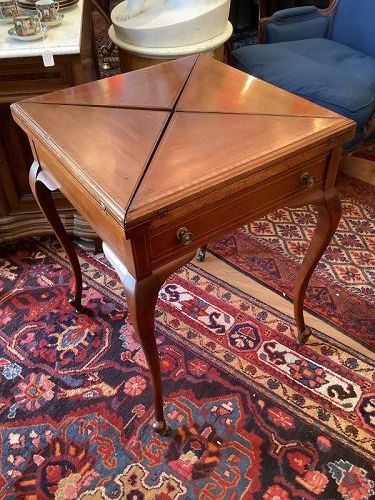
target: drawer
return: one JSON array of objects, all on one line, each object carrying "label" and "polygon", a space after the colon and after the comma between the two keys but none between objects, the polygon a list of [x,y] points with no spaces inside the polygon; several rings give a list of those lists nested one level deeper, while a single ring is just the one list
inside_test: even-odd
[{"label": "drawer", "polygon": [[[293,172],[287,173],[270,178],[263,182],[249,186],[233,196],[226,198],[218,192],[217,203],[194,213],[189,217],[175,221],[167,228],[163,226],[151,230],[150,235],[151,254],[153,262],[158,264],[163,261],[163,256],[167,256],[173,253],[177,257],[188,250],[192,251],[196,247],[241,226],[243,224],[260,217],[287,203],[289,199],[294,198],[300,193],[303,200],[303,193],[308,193],[321,187],[326,163],[326,158],[293,169]],[[185,245],[177,238],[177,232],[185,227],[189,235],[185,235],[186,239],[190,241]]]},{"label": "drawer", "polygon": [[52,67],[44,67],[41,57],[35,58],[21,58],[14,61],[13,59],[6,60],[6,64],[2,64],[0,70],[0,93],[2,102],[6,102],[10,103],[18,100],[68,87],[74,85],[74,78],[72,68],[73,59],[80,56],[71,56],[71,59],[67,59],[66,56],[55,56],[55,65]]}]

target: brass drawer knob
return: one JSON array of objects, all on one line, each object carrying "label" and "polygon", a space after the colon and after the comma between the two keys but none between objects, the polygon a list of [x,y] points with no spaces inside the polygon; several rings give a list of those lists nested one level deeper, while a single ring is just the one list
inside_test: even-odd
[{"label": "brass drawer knob", "polygon": [[300,178],[300,181],[303,186],[307,188],[311,188],[314,184],[315,183],[315,179],[313,175],[312,175],[308,172],[306,172],[302,174]]},{"label": "brass drawer knob", "polygon": [[193,238],[193,235],[187,228],[183,227],[177,231],[177,239],[184,245],[188,245],[192,242]]}]

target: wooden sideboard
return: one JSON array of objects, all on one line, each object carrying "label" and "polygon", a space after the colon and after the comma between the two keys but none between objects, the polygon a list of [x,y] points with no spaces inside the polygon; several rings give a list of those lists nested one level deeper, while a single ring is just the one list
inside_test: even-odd
[{"label": "wooden sideboard", "polygon": [[[66,52],[74,52],[54,56],[55,63],[54,67],[45,67],[41,56],[22,57],[22,50],[35,43],[19,42],[15,47],[13,56],[11,43],[0,45],[0,242],[43,234],[51,234],[51,228],[40,211],[31,193],[28,180],[29,169],[33,158],[26,134],[13,121],[10,111],[10,104],[20,100],[97,79],[97,66],[93,49],[93,30],[91,20],[90,2],[85,0],[84,4],[77,6],[66,15],[67,20],[75,16],[75,21],[81,31],[80,44],[77,48],[68,48]],[[86,222],[75,211],[65,197],[58,193],[55,197],[63,221],[68,232],[88,243],[96,237]],[[1,26],[1,37],[4,41],[9,25]],[[57,39],[56,33],[51,33],[51,40]],[[73,33],[79,40],[79,33]],[[75,28],[70,24],[70,32]],[[65,29],[63,25],[55,29]]]}]

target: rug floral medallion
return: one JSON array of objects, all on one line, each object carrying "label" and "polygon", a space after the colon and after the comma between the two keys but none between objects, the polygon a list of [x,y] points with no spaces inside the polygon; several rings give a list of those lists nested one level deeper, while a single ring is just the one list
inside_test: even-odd
[{"label": "rug floral medallion", "polygon": [[[308,288],[305,305],[309,311],[358,341],[375,351],[375,187],[349,176],[341,175],[338,185],[341,197],[343,212],[339,226],[327,250],[319,263]],[[278,210],[228,235],[212,244],[209,248],[215,255],[269,288],[291,299],[297,270],[306,252],[316,225],[316,209],[310,206]]]},{"label": "rug floral medallion", "polygon": [[55,240],[43,239],[22,242],[1,247],[0,274],[0,498],[8,499],[42,500],[47,499],[155,499],[296,500],[325,499],[366,500],[375,494],[374,460],[375,446],[375,362],[316,331],[304,347],[297,344],[293,319],[241,292],[190,264],[172,276],[161,289],[156,314],[156,324],[165,392],[166,418],[173,431],[170,436],[161,438],[152,432],[152,397],[145,360],[128,318],[121,283],[102,255],[79,254],[84,276],[84,313],[75,314],[68,302],[72,285],[71,273]]}]

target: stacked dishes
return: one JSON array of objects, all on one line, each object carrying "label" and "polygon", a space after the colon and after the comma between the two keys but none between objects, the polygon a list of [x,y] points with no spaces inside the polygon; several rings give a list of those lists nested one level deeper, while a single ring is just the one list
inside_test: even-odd
[{"label": "stacked dishes", "polygon": [[[20,0],[16,3],[18,3],[19,8],[26,10],[32,11],[36,11],[35,0]],[[62,10],[68,8],[77,4],[79,0],[61,0],[57,3],[59,3],[59,10]]]},{"label": "stacked dishes", "polygon": [[0,24],[8,23],[12,23],[13,21],[13,17],[20,14],[16,1],[17,0],[0,0]]}]

